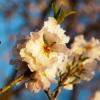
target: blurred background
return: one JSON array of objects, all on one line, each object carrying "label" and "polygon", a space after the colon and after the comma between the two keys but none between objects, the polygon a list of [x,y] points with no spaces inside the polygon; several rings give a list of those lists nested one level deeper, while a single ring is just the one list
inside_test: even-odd
[{"label": "blurred background", "polygon": [[[12,49],[16,43],[16,39],[21,38],[21,36],[30,34],[29,33],[29,32],[34,31],[41,29],[44,20],[47,20],[47,16],[53,16],[53,14],[52,10],[50,6],[51,4],[51,0],[0,0],[0,88],[4,87],[6,85],[14,79],[16,75],[16,68],[13,66],[9,64],[9,62],[12,57]],[[89,39],[93,36],[99,39],[100,39],[100,0],[65,0],[65,2],[63,6],[66,11],[74,10],[78,10],[78,13],[67,17],[62,25],[65,30],[66,30],[66,34],[70,36],[71,38],[70,43],[72,43],[75,36],[82,34],[87,38],[85,39]],[[79,85],[75,85],[73,90],[71,91],[65,90],[63,89],[59,97],[58,96],[58,100],[100,100],[100,70],[99,66],[100,64],[98,64],[98,68],[97,68],[95,77],[89,82],[83,82]],[[45,94],[42,90],[37,94],[32,93],[25,89],[23,84],[15,86],[2,95],[0,95],[0,100],[48,100],[47,96]]]}]

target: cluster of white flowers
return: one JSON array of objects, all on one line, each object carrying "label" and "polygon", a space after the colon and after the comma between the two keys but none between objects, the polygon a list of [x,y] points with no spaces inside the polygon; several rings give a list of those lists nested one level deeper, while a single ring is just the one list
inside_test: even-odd
[{"label": "cluster of white flowers", "polygon": [[80,82],[80,80],[90,80],[94,74],[95,67],[96,65],[96,60],[94,59],[100,60],[100,41],[93,38],[93,39],[88,42],[82,37],[84,36],[78,36],[76,37],[74,42],[72,45],[71,49],[68,49],[66,45],[69,41],[69,37],[64,34],[65,32],[65,30],[61,28],[61,27],[53,17],[49,17],[48,21],[45,21],[44,24],[43,28],[40,31],[36,32],[31,32],[29,37],[27,41],[26,42],[25,47],[21,48],[20,53],[20,55],[23,61],[27,63],[28,67],[29,68],[31,72],[35,72],[36,73],[32,76],[30,77],[33,77],[33,80],[29,80],[29,81],[25,83],[26,87],[35,92],[37,92],[41,90],[42,89],[47,90],[50,86],[52,83],[57,82],[55,83],[60,82],[64,87],[68,89],[72,89],[73,84],[76,83]]},{"label": "cluster of white flowers", "polygon": [[100,41],[97,39],[93,38],[89,41],[86,41],[83,36],[84,35],[80,35],[76,37],[75,40],[75,41],[72,46],[72,51],[77,54],[82,54],[83,53],[88,56],[94,59],[100,60]]},{"label": "cluster of white flowers", "polygon": [[57,81],[55,79],[60,66],[61,65],[63,60],[64,60],[64,56],[67,55],[68,50],[65,43],[67,43],[69,41],[69,37],[68,37],[63,33],[65,32],[57,23],[55,19],[51,17],[49,17],[49,20],[44,23],[44,27],[38,32],[30,33],[30,36],[27,42],[26,41],[26,46],[20,50],[20,54],[22,58],[23,61],[27,62],[28,66],[31,71],[32,72],[36,71],[36,76],[38,76],[35,82],[32,82],[30,81],[26,83],[26,87],[27,87],[31,86],[31,90],[32,89],[36,92],[37,92],[41,89],[48,89],[50,87],[50,83]]}]

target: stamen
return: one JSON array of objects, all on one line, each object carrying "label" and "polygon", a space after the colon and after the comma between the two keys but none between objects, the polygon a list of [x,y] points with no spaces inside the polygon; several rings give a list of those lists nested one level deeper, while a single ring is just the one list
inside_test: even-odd
[{"label": "stamen", "polygon": [[44,50],[48,53],[51,51],[51,47],[47,46],[44,46]]},{"label": "stamen", "polygon": [[88,44],[84,47],[88,50],[91,50],[92,49],[92,45],[90,44]]}]

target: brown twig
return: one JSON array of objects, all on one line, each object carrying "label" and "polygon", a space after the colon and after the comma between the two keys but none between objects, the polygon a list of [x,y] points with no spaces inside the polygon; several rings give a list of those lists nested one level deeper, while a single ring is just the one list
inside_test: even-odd
[{"label": "brown twig", "polygon": [[13,81],[8,85],[6,86],[2,89],[0,89],[0,94],[4,93],[5,92],[9,89],[15,84],[16,84],[25,78],[24,77],[23,75],[19,77]]}]

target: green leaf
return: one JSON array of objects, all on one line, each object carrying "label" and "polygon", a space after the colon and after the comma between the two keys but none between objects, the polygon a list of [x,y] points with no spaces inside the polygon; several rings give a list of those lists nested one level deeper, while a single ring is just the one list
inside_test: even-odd
[{"label": "green leaf", "polygon": [[58,0],[54,0],[52,4],[52,8],[54,12],[54,17],[55,17],[59,9],[60,8],[56,5],[57,1]]},{"label": "green leaf", "polygon": [[74,11],[65,12],[63,8],[58,6],[57,5],[57,0],[54,0],[52,3],[52,7],[54,14],[55,19],[56,18],[58,23],[60,24],[64,21],[65,17],[70,16],[68,15],[76,14],[78,12]]},{"label": "green leaf", "polygon": [[70,83],[70,84],[74,84],[80,79],[77,78],[75,79],[71,82]]},{"label": "green leaf", "polygon": [[55,17],[57,20],[62,12],[61,10],[62,10],[60,7],[55,15]]},{"label": "green leaf", "polygon": [[75,78],[79,79],[81,78],[77,75],[74,75]]},{"label": "green leaf", "polygon": [[83,62],[88,59],[90,58],[88,57],[83,57],[85,58],[81,58],[82,63]]},{"label": "green leaf", "polygon": [[64,16],[66,17],[70,15],[75,14],[78,12],[76,11],[71,11],[69,12],[63,12],[65,13]]},{"label": "green leaf", "polygon": [[59,24],[63,22],[65,17],[64,14],[64,12],[62,8],[58,18],[57,17],[57,21]]},{"label": "green leaf", "polygon": [[65,12],[62,8],[62,10],[57,20],[58,23],[61,24],[67,16],[78,13],[75,11]]}]

